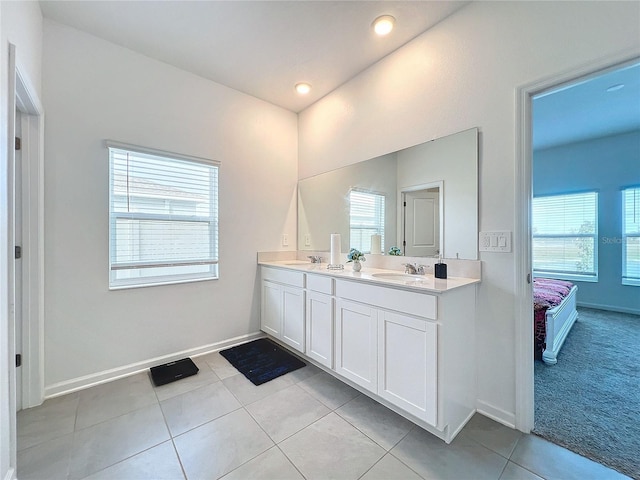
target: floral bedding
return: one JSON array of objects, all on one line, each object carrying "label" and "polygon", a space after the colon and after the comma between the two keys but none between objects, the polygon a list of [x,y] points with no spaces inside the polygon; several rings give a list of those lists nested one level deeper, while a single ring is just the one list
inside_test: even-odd
[{"label": "floral bedding", "polygon": [[567,281],[543,278],[534,278],[533,290],[534,302],[534,343],[535,359],[542,359],[542,353],[546,347],[546,311],[560,304],[569,294],[573,285],[572,283]]}]

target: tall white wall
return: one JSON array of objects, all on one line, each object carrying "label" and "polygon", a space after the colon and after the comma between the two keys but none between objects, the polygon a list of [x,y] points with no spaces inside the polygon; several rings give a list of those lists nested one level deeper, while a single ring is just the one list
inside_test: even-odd
[{"label": "tall white wall", "polygon": [[[281,234],[296,238],[297,115],[285,110],[65,26],[46,20],[44,29],[43,100],[46,112],[45,161],[45,310],[46,394],[53,394],[121,371],[132,365],[259,331],[259,305],[256,286],[256,251],[280,250]],[[114,291],[108,290],[108,157],[103,140],[108,139],[221,161],[219,193],[220,221],[220,280]]]},{"label": "tall white wall", "polygon": [[8,253],[12,248],[7,234],[9,229],[8,220],[9,199],[7,195],[8,175],[8,151],[13,145],[8,133],[9,119],[9,84],[8,61],[9,42],[16,46],[16,63],[20,69],[24,79],[33,87],[35,94],[40,95],[42,28],[42,18],[38,2],[4,2],[0,3],[0,166],[0,327],[0,403],[0,478],[5,479],[15,477],[15,387],[15,380],[12,372],[14,368],[11,356],[13,339],[9,338],[9,325],[8,270]]},{"label": "tall white wall", "polygon": [[[299,176],[303,178],[325,171],[473,127],[480,128],[479,230],[515,230],[516,92],[518,87],[576,69],[611,56],[640,52],[640,2],[473,2],[304,111],[299,116]],[[479,289],[477,327],[478,408],[508,423],[515,424],[515,342],[516,300],[514,271],[516,267],[514,254],[482,253],[483,279]]]}]

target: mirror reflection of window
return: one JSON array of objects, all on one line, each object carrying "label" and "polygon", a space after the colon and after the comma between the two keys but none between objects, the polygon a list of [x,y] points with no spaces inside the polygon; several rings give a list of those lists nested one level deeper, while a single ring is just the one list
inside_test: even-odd
[{"label": "mirror reflection of window", "polygon": [[350,217],[350,248],[355,248],[364,253],[371,253],[371,239],[372,235],[380,235],[381,239],[381,250],[384,251],[384,228],[385,206],[385,196],[374,192],[351,189],[349,193]]}]

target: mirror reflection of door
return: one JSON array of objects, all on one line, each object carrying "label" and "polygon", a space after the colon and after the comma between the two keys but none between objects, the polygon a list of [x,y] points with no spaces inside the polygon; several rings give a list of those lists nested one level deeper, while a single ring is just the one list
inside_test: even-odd
[{"label": "mirror reflection of door", "polygon": [[439,187],[407,192],[403,192],[404,226],[404,237],[403,242],[405,256],[437,256],[440,252],[440,196]]}]

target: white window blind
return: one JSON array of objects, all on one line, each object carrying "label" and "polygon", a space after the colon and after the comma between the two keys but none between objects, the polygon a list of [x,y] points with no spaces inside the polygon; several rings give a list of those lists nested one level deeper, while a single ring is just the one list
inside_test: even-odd
[{"label": "white window blind", "polygon": [[627,285],[640,286],[640,187],[635,187],[622,190],[623,218],[623,267],[622,284]]},{"label": "white window blind", "polygon": [[384,224],[385,198],[383,194],[352,189],[349,194],[350,212],[350,248],[355,248],[364,253],[371,253],[371,236],[375,234],[381,235],[381,248],[384,252]]},{"label": "white window blind", "polygon": [[170,283],[218,278],[218,164],[214,162],[117,144],[108,141],[110,168],[110,288]]},{"label": "white window blind", "polygon": [[533,232],[532,251],[534,272],[551,277],[590,281],[597,281],[597,262],[598,244],[597,240],[598,196],[597,192],[582,193],[537,197],[532,200],[532,228]]}]

